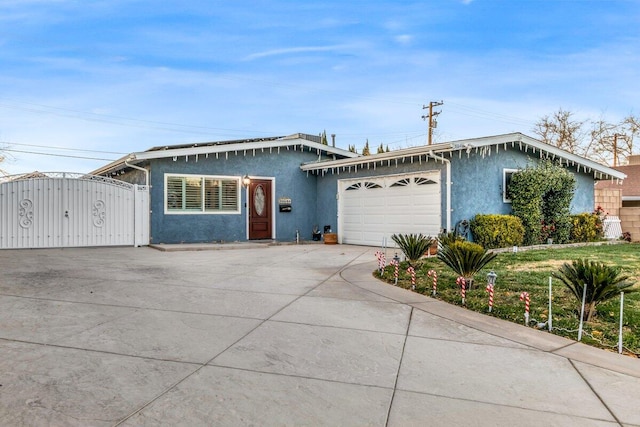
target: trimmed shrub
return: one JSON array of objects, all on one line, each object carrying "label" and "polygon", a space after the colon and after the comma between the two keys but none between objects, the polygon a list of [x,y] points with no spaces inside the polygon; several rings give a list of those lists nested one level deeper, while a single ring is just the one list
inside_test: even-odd
[{"label": "trimmed shrub", "polygon": [[578,242],[586,242],[597,241],[603,237],[603,227],[601,217],[594,213],[583,213],[571,216],[571,236],[570,234],[571,241]]},{"label": "trimmed shrub", "polygon": [[569,240],[571,224],[570,219],[570,206],[576,184],[576,178],[563,167],[545,159],[534,167],[529,167],[513,174],[508,190],[512,201],[512,214],[521,218],[525,230],[524,243],[528,245],[543,243],[546,238],[553,238],[556,243],[564,243]]},{"label": "trimmed shrub", "polygon": [[523,245],[524,237],[524,228],[521,219],[512,215],[505,215],[489,214],[491,215],[478,214],[471,220],[471,231],[475,242],[486,248],[500,248]]}]

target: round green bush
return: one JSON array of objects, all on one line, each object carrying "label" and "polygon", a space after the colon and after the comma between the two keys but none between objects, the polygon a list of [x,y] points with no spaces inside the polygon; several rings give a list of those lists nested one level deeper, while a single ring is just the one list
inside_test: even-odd
[{"label": "round green bush", "polygon": [[524,227],[520,218],[512,215],[504,215],[492,214],[488,215],[482,214],[477,214],[471,221],[470,228],[475,242],[488,249],[523,245],[524,237]]}]

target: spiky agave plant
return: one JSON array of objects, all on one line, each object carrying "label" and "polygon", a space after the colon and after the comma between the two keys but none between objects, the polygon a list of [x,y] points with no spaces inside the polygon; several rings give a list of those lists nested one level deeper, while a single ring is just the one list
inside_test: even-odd
[{"label": "spiky agave plant", "polygon": [[423,256],[434,242],[434,239],[430,236],[428,236],[421,234],[394,234],[390,237],[398,246],[404,254],[409,264],[415,267],[416,262]]},{"label": "spiky agave plant", "polygon": [[496,253],[487,251],[481,246],[472,242],[456,240],[452,242],[441,246],[438,252],[437,257],[458,275],[463,277],[467,283],[472,282],[473,276],[496,257]]},{"label": "spiky agave plant", "polygon": [[571,264],[565,263],[559,268],[558,272],[551,274],[569,288],[580,304],[582,303],[584,288],[586,285],[585,310],[583,320],[590,321],[595,314],[599,303],[606,301],[619,295],[621,291],[630,292],[638,291],[637,287],[632,289],[633,283],[627,282],[629,276],[622,273],[621,269],[601,263],[584,259],[573,260]]}]

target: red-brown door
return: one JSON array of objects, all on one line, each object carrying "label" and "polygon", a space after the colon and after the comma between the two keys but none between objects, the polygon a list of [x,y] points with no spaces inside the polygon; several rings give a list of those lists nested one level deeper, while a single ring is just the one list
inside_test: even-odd
[{"label": "red-brown door", "polygon": [[249,187],[249,239],[272,239],[272,201],[271,180],[251,180]]}]

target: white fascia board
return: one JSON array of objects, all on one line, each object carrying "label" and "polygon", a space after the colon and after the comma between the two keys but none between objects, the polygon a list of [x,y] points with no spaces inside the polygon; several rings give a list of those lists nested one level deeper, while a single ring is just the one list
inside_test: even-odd
[{"label": "white fascia board", "polygon": [[491,137],[479,138],[456,141],[451,143],[458,149],[462,149],[489,146],[504,144],[521,143],[547,153],[552,156],[559,157],[613,178],[620,179],[626,178],[626,174],[591,160],[545,143],[521,133],[512,133],[510,134],[500,135]]},{"label": "white fascia board", "polygon": [[431,153],[438,153],[451,151],[451,143],[441,143],[437,144],[427,145],[398,150],[365,156],[359,155],[353,158],[329,161],[313,162],[302,165],[301,168],[304,171],[314,171],[339,167],[345,167],[369,163],[382,162],[389,160],[404,158],[421,155],[428,155]]},{"label": "white fascia board", "polygon": [[125,162],[133,160],[133,154],[129,154],[114,161],[93,171],[89,174],[96,175],[102,175],[110,172],[114,170],[118,170],[124,168]]},{"label": "white fascia board", "polygon": [[310,141],[305,139],[298,138],[296,139],[281,139],[270,141],[249,142],[233,144],[207,145],[186,148],[139,152],[131,154],[135,160],[139,161],[166,158],[232,152],[241,152],[257,150],[266,150],[274,148],[281,148],[295,146],[304,146],[314,150],[320,150],[332,154],[351,157],[358,155],[345,150]]}]

